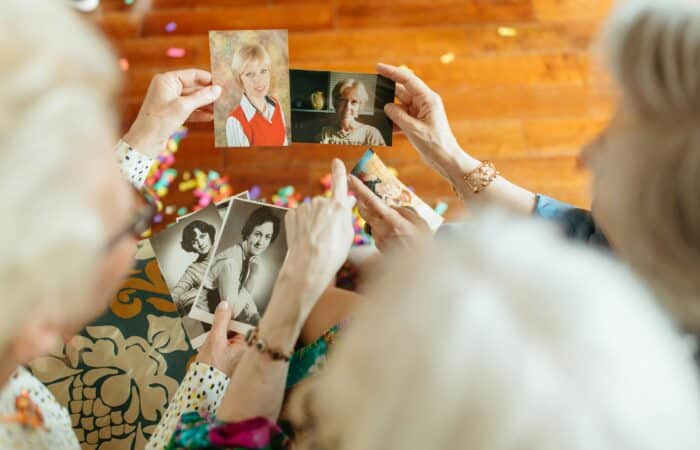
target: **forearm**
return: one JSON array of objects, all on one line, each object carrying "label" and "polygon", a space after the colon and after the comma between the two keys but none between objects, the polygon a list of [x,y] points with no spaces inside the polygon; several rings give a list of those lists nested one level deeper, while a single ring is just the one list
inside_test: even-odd
[{"label": "forearm", "polygon": [[[272,360],[269,355],[261,353],[253,348],[247,348],[230,382],[217,416],[219,420],[226,422],[238,422],[245,419],[260,416],[276,421],[280,412],[284,395],[289,362]],[[283,268],[276,284],[269,306],[259,325],[259,334],[269,347],[290,355],[300,334],[301,327],[308,313],[299,309],[298,305],[302,304],[296,296],[304,296],[306,291],[296,274]]]},{"label": "forearm", "polygon": [[467,205],[484,204],[496,204],[518,213],[531,214],[535,205],[536,197],[534,193],[510,182],[500,174],[487,188],[477,194],[472,192],[464,180],[465,175],[479,167],[482,162],[467,154],[461,148],[452,152],[440,162],[441,171],[459,195]]}]

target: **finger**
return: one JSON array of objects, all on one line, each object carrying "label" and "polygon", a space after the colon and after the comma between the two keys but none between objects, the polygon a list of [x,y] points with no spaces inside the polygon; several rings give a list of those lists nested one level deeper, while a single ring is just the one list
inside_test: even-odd
[{"label": "finger", "polygon": [[398,83],[402,83],[408,92],[413,95],[431,92],[430,88],[418,77],[407,69],[382,63],[378,63],[376,66],[378,73]]},{"label": "finger", "polygon": [[179,101],[186,110],[191,112],[210,104],[216,100],[221,95],[221,86],[215,85],[208,88],[201,89],[188,96],[181,97]]},{"label": "finger", "polygon": [[415,226],[422,228],[428,228],[427,222],[421,217],[415,209],[409,206],[404,206],[402,207],[393,207],[394,210],[405,219]]},{"label": "finger", "polygon": [[242,333],[241,335],[240,333],[236,333],[234,336],[228,339],[229,345],[233,346],[237,346],[243,344],[245,344],[245,338]]},{"label": "finger", "polygon": [[210,72],[200,69],[185,69],[183,70],[178,70],[171,72],[178,80],[184,89],[198,87],[209,86],[212,82],[212,76]]},{"label": "finger", "polygon": [[419,121],[408,112],[410,106],[394,104],[394,103],[385,104],[384,110],[386,114],[392,121],[396,125],[402,130],[411,129],[415,129]]},{"label": "finger", "polygon": [[412,97],[403,84],[396,84],[395,91],[396,96],[402,104],[407,106],[411,104],[412,100]]},{"label": "finger", "polygon": [[346,167],[340,159],[334,158],[331,167],[331,186],[332,198],[347,204],[348,190],[348,181]]},{"label": "finger", "polygon": [[[357,197],[358,207],[360,210],[362,217],[368,220],[368,216],[371,218],[381,218],[386,217],[390,210],[390,208],[360,180],[355,175],[350,175],[348,179],[350,187]],[[364,215],[362,212],[364,210]]]},{"label": "finger", "polygon": [[193,122],[197,123],[202,122],[211,122],[214,118],[214,114],[210,112],[198,110],[192,113],[188,119],[189,122]]},{"label": "finger", "polygon": [[286,212],[284,220],[285,224],[285,229],[287,240],[287,242],[295,242],[297,229],[296,228],[296,215],[298,211],[298,207],[296,210],[290,210]]},{"label": "finger", "polygon": [[217,307],[215,311],[211,331],[212,338],[226,340],[227,338],[228,323],[231,318],[230,306],[226,300],[222,300]]}]

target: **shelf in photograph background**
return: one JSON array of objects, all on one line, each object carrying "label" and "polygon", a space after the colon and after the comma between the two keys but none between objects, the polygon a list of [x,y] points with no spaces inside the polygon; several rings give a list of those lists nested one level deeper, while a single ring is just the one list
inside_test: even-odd
[{"label": "shelf in photograph background", "polygon": [[[318,110],[312,109],[296,108],[292,108],[291,111],[294,112],[303,112],[320,113],[335,114],[336,112],[337,111],[331,110]],[[360,112],[360,117],[365,116],[371,116],[374,114],[363,112],[361,114]]]},{"label": "shelf in photograph background", "polygon": [[328,110],[324,109],[320,110],[304,108],[292,108],[291,111],[305,112],[320,113],[335,113],[335,111],[333,110]]}]

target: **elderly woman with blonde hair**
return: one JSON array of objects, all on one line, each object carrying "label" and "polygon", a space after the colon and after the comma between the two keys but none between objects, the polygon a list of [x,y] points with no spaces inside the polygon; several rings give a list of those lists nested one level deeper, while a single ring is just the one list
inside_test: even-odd
[{"label": "elderly woman with blonde hair", "polygon": [[386,144],[380,130],[370,125],[362,123],[357,120],[362,109],[368,103],[369,97],[366,87],[360,80],[350,79],[344,79],[337,82],[332,91],[332,100],[338,123],[334,125],[323,127],[317,139],[322,144],[364,145],[373,146],[385,146]]},{"label": "elderly woman with blonde hair", "polygon": [[[377,72],[397,82],[396,91],[402,105],[388,104],[385,110],[429,165],[444,177],[467,204],[498,204],[525,214],[534,214],[558,221],[570,236],[597,246],[608,247],[633,267],[652,285],[662,301],[686,327],[700,333],[700,201],[700,129],[695,125],[700,116],[700,75],[694,55],[700,53],[700,7],[697,3],[674,0],[662,1],[637,0],[620,3],[607,24],[602,41],[603,51],[621,94],[619,106],[611,123],[583,152],[581,158],[593,173],[593,212],[581,210],[512,184],[499,174],[493,163],[478,160],[461,148],[450,128],[441,98],[416,76],[398,67],[379,64]],[[357,197],[360,211],[374,229],[402,230],[404,238],[414,226],[394,211],[378,211],[359,181],[353,178],[350,188],[362,194]]]}]

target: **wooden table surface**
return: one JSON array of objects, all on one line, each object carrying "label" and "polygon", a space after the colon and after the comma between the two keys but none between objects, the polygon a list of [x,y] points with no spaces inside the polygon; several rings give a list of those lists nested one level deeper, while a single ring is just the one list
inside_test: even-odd
[{"label": "wooden table surface", "polygon": [[[454,131],[463,147],[477,157],[494,161],[503,175],[526,187],[584,207],[589,204],[588,177],[575,160],[581,145],[605,125],[611,114],[615,91],[591,50],[597,31],[610,8],[611,0],[267,0],[136,0],[129,6],[122,0],[102,0],[99,11],[84,15],[107,33],[119,56],[129,60],[121,102],[123,128],[133,120],[152,75],[161,71],[190,67],[209,69],[208,29],[289,28],[290,68],[373,72],[376,61],[407,65],[442,96]],[[320,193],[319,178],[328,172],[331,157],[340,157],[351,166],[363,152],[363,148],[295,144],[284,150],[273,149],[215,150],[212,126],[195,125],[182,143],[175,167],[181,171],[198,168],[227,174],[235,191],[259,185],[268,197],[279,187],[290,184],[303,194]],[[425,166],[403,135],[395,135],[393,148],[380,149],[379,155],[398,172],[401,179],[432,205],[441,199],[450,205],[449,217],[461,210],[447,183]],[[174,189],[166,204],[193,205],[192,194]],[[169,47],[184,47],[186,55],[176,60],[165,55]],[[174,21],[178,28],[169,34],[164,26]]]}]

